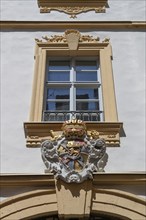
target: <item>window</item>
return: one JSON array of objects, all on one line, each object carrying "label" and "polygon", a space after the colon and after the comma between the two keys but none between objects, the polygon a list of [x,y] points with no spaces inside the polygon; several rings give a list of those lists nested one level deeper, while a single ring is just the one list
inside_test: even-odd
[{"label": "window", "polygon": [[120,141],[118,136],[124,136],[123,123],[118,121],[114,85],[112,66],[112,52],[110,43],[108,37],[101,41],[98,36],[95,38],[89,35],[82,35],[78,30],[68,30],[61,35],[56,35],[49,37],[43,37],[43,40],[36,39],[35,58],[35,71],[33,83],[32,96],[30,112],[29,122],[24,123],[25,134],[27,139],[27,147],[39,147],[42,139],[51,135],[50,130],[57,132],[61,132],[62,122],[74,115],[75,117],[86,121],[88,131],[95,130],[99,133],[101,138],[104,138],[108,146],[119,146]]},{"label": "window", "polygon": [[[112,122],[118,122],[117,115],[116,102],[115,98],[114,85],[111,60],[112,54],[111,47],[108,40],[100,42],[98,38],[94,39],[92,36],[86,35],[81,36],[79,32],[75,30],[69,30],[65,32],[65,36],[56,35],[51,37],[52,38],[44,37],[46,43],[41,40],[36,40],[35,65],[35,72],[33,89],[32,102],[30,116],[30,121],[41,121],[45,119],[42,115],[45,105],[45,111],[53,110],[51,111],[64,110],[72,111],[85,110],[93,110],[104,111],[104,116],[103,121]],[[101,79],[98,83],[97,75],[95,75],[95,65],[100,65],[100,75]],[[102,106],[99,106],[98,98],[101,99],[101,95],[99,98],[97,92],[99,90],[98,86],[102,92]],[[49,97],[55,87],[58,87],[58,92],[54,98]],[[47,80],[48,85],[52,83],[52,87],[48,87],[48,90],[44,92],[45,82]],[[56,60],[57,56],[63,59],[63,57],[69,57],[64,62],[60,60]],[[49,70],[48,78],[45,81],[46,72],[46,65]],[[93,65],[94,57],[98,57],[98,63]],[[44,96],[48,99],[48,103],[44,103]],[[68,101],[77,99],[72,103]],[[50,59],[50,65],[48,62],[48,56]],[[85,65],[89,59],[88,66]],[[85,94],[89,96],[83,98]],[[74,75],[70,73],[74,71]],[[74,80],[70,78],[74,76]],[[63,88],[59,87],[61,84]],[[83,79],[88,81],[82,81]],[[101,82],[102,86],[99,86]],[[95,94],[92,94],[94,90]]]},{"label": "window", "polygon": [[48,58],[46,68],[46,76],[44,101],[44,105],[43,120],[46,121],[64,121],[70,119],[70,117],[74,116],[79,119],[86,121],[100,121],[101,119],[102,108],[101,103],[101,88],[99,68],[99,62],[98,58],[91,59],[79,58],[73,58],[67,59],[69,58],[63,59],[60,58],[51,60]]}]

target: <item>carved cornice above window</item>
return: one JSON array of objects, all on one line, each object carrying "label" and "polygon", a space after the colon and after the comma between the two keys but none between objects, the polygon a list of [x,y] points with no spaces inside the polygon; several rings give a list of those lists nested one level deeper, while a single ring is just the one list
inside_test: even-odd
[{"label": "carved cornice above window", "polygon": [[103,13],[107,10],[106,9],[108,6],[107,0],[93,0],[89,1],[85,0],[71,0],[67,1],[63,0],[38,0],[38,5],[40,9],[40,13],[50,13],[52,9],[58,11],[63,12],[70,15],[71,18],[76,18],[76,15],[81,13],[90,11],[94,11],[97,13]]},{"label": "carved cornice above window", "polygon": [[42,39],[34,39],[39,43],[67,43],[69,47],[70,50],[77,50],[78,44],[81,43],[109,43],[110,39],[109,38],[105,38],[102,40],[101,41],[99,37],[94,38],[93,36],[87,35],[81,35],[79,31],[75,30],[67,30],[66,29],[65,34],[61,35],[54,35],[50,37],[46,36],[43,36]]}]

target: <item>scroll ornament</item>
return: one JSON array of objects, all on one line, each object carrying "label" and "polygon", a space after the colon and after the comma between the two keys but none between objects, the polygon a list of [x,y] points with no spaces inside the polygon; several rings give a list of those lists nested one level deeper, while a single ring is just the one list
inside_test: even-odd
[{"label": "scroll ornament", "polygon": [[106,145],[104,139],[99,138],[98,132],[94,131],[90,131],[90,136],[87,132],[86,125],[83,121],[75,119],[67,121],[63,124],[62,130],[63,129],[62,135],[54,138],[51,140],[46,140],[42,142],[41,148],[42,158],[47,168],[47,172],[54,173],[56,179],[60,179],[59,178],[68,183],[75,182],[80,183],[87,179],[93,179],[93,172],[103,172],[108,159],[108,156],[106,152]]},{"label": "scroll ornament", "polygon": [[84,12],[93,11],[95,11],[95,13],[104,13],[105,11],[105,6],[100,6],[102,7],[41,7],[40,10],[41,13],[50,13],[52,9],[53,10],[54,10],[58,11],[63,12],[70,15],[70,18],[75,18],[78,16],[76,15]]}]

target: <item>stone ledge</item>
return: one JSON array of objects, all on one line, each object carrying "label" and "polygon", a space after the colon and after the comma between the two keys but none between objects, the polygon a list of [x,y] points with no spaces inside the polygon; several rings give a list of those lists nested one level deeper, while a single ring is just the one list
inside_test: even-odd
[{"label": "stone ledge", "polygon": [[47,30],[47,32],[50,28],[51,30],[58,29],[88,29],[103,30],[107,31],[111,30],[128,31],[132,31],[136,30],[141,31],[145,31],[146,29],[146,22],[144,21],[92,21],[88,22],[84,21],[80,22],[72,21],[74,22],[54,21],[10,21],[6,20],[8,21],[3,20],[5,21],[0,21],[0,27],[2,31],[4,30],[9,31],[9,30],[13,31],[18,30],[26,30],[24,31],[31,30]]},{"label": "stone ledge", "polygon": [[[55,187],[55,180],[53,174],[1,174],[0,177],[0,183],[1,187],[9,187],[32,186],[37,187],[35,186],[42,187]],[[131,173],[94,173],[93,176],[93,184],[96,185],[109,185],[113,184],[120,185],[126,184],[135,185],[145,185],[146,183],[146,173],[144,172],[135,172]]]},{"label": "stone ledge", "polygon": [[[25,122],[24,124],[24,128],[26,140],[26,146],[32,148],[36,148],[41,146],[42,141],[46,139],[47,140],[50,136],[51,138],[51,132],[49,131],[52,131],[56,134],[54,135],[59,135],[62,133],[62,129],[61,128],[63,123],[59,122],[55,123],[56,122]],[[86,122],[87,130],[87,132],[92,130],[96,130],[99,134],[99,137],[104,139],[106,141],[106,145],[109,147],[119,147],[120,145],[120,137],[125,137],[125,134],[123,128],[123,123],[119,122],[95,122],[89,123],[91,122]]]}]

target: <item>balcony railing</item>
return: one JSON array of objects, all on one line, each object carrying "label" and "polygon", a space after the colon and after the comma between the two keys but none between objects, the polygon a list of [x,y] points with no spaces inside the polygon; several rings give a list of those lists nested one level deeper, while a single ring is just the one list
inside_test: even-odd
[{"label": "balcony railing", "polygon": [[43,121],[64,121],[72,119],[79,119],[85,121],[101,121],[101,116],[103,112],[104,111],[44,111],[43,114]]}]

